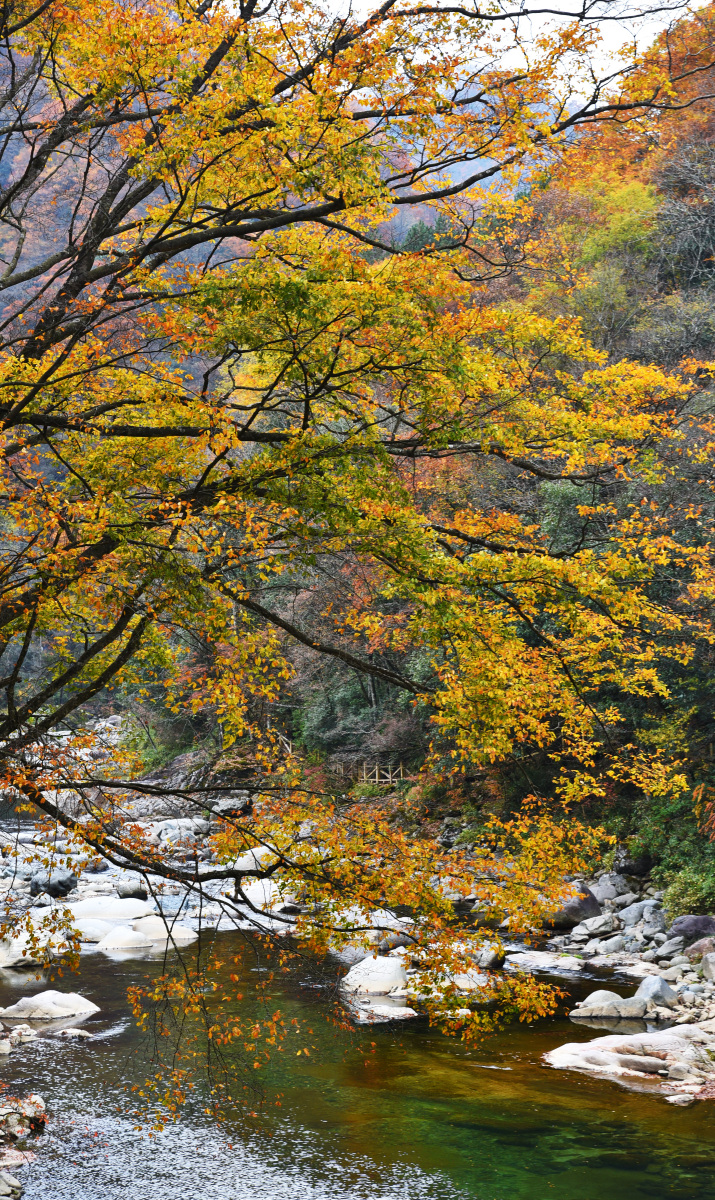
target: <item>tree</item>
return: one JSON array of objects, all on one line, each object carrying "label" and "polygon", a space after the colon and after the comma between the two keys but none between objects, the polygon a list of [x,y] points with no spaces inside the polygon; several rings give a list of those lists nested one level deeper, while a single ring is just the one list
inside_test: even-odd
[{"label": "tree", "polygon": [[[313,951],[348,940],[370,946],[369,910],[410,906],[424,957],[424,1000],[434,1017],[473,1033],[485,1024],[483,1012],[464,1016],[455,979],[469,970],[486,929],[455,933],[450,892],[474,895],[515,929],[530,930],[563,893],[563,874],[595,846],[594,834],[529,804],[471,856],[445,856],[430,841],[409,839],[381,813],[313,790],[262,719],[291,673],[291,644],[338,661],[431,707],[442,751],[460,764],[545,754],[555,769],[551,793],[570,801],[601,792],[608,780],[651,791],[681,788],[677,754],[619,735],[622,697],[666,697],[662,665],[687,660],[694,639],[711,637],[703,601],[712,585],[709,555],[670,537],[665,517],[629,497],[657,447],[679,438],[694,382],[639,364],[606,365],[573,323],[476,303],[482,282],[511,268],[495,245],[486,183],[539,170],[581,125],[674,106],[667,68],[626,87],[631,67],[577,99],[593,42],[591,9],[533,47],[537,58],[519,69],[500,43],[512,14],[386,4],[361,22],[298,4],[233,8],[171,0],[144,6],[45,3],[4,8],[4,340],[0,372],[5,507],[2,601],[6,706],[0,732],[5,786],[109,859],[200,890],[209,878],[235,882],[238,896],[258,914],[246,884],[261,879],[306,901],[294,937]],[[226,759],[249,751],[257,802],[252,811],[219,820],[216,867],[165,857],[126,814],[126,792],[142,788],[127,748],[101,747],[87,725],[92,703],[109,689],[159,687],[173,708],[216,713]],[[582,529],[566,547],[524,516],[508,497],[517,479],[526,491],[545,484],[580,490]],[[396,208],[428,202],[459,236],[426,254],[397,252],[379,233]],[[292,597],[341,571],[342,603],[321,613],[324,635],[295,622]],[[493,977],[498,1014],[544,1012],[548,992],[534,981]],[[686,606],[654,597],[649,587],[656,558],[686,578]],[[202,808],[215,786],[187,788],[186,801]],[[62,788],[82,797],[79,818],[57,796]],[[69,721],[75,735],[59,747],[52,731]],[[503,224],[512,202],[498,195],[492,205]],[[440,481],[443,463],[457,463],[449,488]],[[404,661],[407,647],[422,656],[416,674]]]},{"label": "tree", "polygon": [[451,243],[447,221],[444,217],[440,216],[433,227],[420,220],[410,227],[401,247],[402,251],[416,252],[429,248],[440,249]]}]

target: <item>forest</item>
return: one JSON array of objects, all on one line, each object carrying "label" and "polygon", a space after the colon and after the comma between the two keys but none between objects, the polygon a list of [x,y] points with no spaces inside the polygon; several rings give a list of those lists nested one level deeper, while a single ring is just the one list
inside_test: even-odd
[{"label": "forest", "polygon": [[[634,905],[656,897],[666,917],[649,961],[685,918],[715,936],[715,473],[715,6],[672,6],[654,32],[609,48],[608,23],[647,16],[606,1],[573,9],[387,2],[370,12],[294,1],[5,0],[0,10],[0,491],[0,774],[7,819],[0,830],[8,886],[0,886],[1,962],[49,971],[79,969],[90,937],[79,913],[108,869],[121,903],[155,904],[114,948],[140,946],[168,894],[181,896],[178,917],[215,908],[218,932],[240,917],[243,942],[279,977],[307,967],[330,979],[333,1020],[347,1022],[344,975],[356,955],[391,978],[397,950],[411,957],[411,1013],[468,1048],[514,1023],[539,1022],[560,1011],[560,987],[537,971],[503,969],[507,941],[539,946],[582,886],[616,931],[619,905],[597,881],[618,877]],[[295,1035],[281,1006],[238,1017],[246,984],[201,932],[200,948],[129,989],[135,1019],[153,1038],[152,1112],[180,1110],[196,1062],[209,1060],[215,1106],[226,1103],[228,1058],[254,1105],[253,1075]]]}]

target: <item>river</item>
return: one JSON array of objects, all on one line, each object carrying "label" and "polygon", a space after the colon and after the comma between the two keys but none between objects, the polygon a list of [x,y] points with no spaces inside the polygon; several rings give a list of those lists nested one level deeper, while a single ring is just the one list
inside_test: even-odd
[{"label": "river", "polygon": [[[150,981],[162,968],[153,958],[112,961],[95,952],[82,956],[78,974],[52,982],[9,971],[0,972],[0,1004],[9,1005],[22,994],[50,987],[79,991],[100,1005],[101,1011],[86,1027],[96,1034],[91,1041],[67,1042],[46,1036],[13,1052],[1,1075],[13,1090],[35,1090],[44,1097],[51,1115],[47,1132],[32,1141],[36,1161],[18,1171],[26,1185],[25,1200],[335,1200],[659,1200],[666,1197],[715,1199],[715,1102],[678,1110],[653,1096],[626,1091],[615,1083],[544,1068],[541,1053],[560,1043],[598,1036],[561,1018],[508,1029],[471,1051],[415,1021],[344,1032],[324,1020],[327,999],[307,966],[273,983],[270,1000],[289,1016],[310,1021],[312,1057],[298,1056],[293,1046],[273,1059],[266,1078],[267,1102],[252,1119],[237,1111],[220,1126],[204,1113],[200,1094],[189,1103],[179,1123],[152,1137],[124,1115],[134,1102],[128,1089],[147,1078],[152,1044],[133,1024],[125,994],[128,985]],[[254,988],[262,975],[252,954],[243,955],[244,1007],[258,1004]],[[236,934],[218,934],[219,950],[236,954]],[[270,1103],[279,1089],[283,1107]]]}]

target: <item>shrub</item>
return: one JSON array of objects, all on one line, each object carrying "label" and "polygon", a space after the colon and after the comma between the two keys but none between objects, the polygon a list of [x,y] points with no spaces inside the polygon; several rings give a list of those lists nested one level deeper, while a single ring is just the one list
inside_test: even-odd
[{"label": "shrub", "polygon": [[703,914],[715,911],[715,872],[700,869],[689,865],[672,878],[665,892],[664,906],[671,920],[686,913]]}]

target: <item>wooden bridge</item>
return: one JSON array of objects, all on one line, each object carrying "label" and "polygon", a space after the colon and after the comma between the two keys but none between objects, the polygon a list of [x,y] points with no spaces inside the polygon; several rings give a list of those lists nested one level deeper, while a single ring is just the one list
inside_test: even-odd
[{"label": "wooden bridge", "polygon": [[[324,763],[325,767],[330,773],[339,777],[356,781],[381,785],[392,785],[401,779],[408,779],[414,777],[404,768],[402,763],[396,765],[385,765],[364,761],[360,763],[350,763],[338,762]],[[298,754],[293,742],[282,734],[278,734],[279,739],[288,754]]]}]

